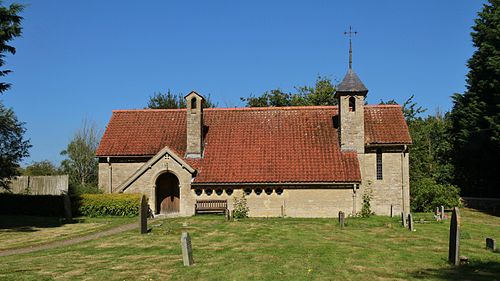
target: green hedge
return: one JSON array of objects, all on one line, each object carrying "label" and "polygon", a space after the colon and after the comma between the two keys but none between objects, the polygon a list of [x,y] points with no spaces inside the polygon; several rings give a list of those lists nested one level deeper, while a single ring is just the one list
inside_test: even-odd
[{"label": "green hedge", "polygon": [[55,216],[64,217],[64,207],[63,196],[49,195],[28,195],[20,194],[0,193],[0,215],[18,215],[41,216]]},{"label": "green hedge", "polygon": [[73,210],[75,214],[89,217],[110,216],[126,216],[130,217],[139,215],[140,202],[142,194],[81,194],[83,195],[76,196],[72,198]]}]

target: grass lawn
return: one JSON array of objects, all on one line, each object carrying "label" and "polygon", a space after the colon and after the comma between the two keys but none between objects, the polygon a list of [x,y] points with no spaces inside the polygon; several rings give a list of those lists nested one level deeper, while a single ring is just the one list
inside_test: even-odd
[{"label": "grass lawn", "polygon": [[[500,240],[500,218],[471,210],[461,209],[462,225],[461,254],[469,257],[470,265],[453,268],[447,264],[449,221],[439,222],[417,223],[422,218],[432,218],[430,214],[415,214],[416,232],[411,232],[401,227],[397,218],[380,217],[347,219],[347,227],[341,231],[336,219],[293,219],[289,218],[249,219],[225,223],[222,216],[209,215],[184,218],[157,220],[150,224],[152,232],[142,236],[135,230],[63,248],[14,256],[0,257],[0,280],[79,280],[293,280],[500,280],[500,253],[493,253],[485,249],[485,238],[490,236]],[[180,238],[185,221],[192,240],[195,265],[189,268],[182,265]]]},{"label": "grass lawn", "polygon": [[44,244],[56,241],[84,235],[134,221],[137,221],[137,218],[123,218],[119,217],[113,218],[75,218],[73,222],[65,225],[59,218],[51,217],[15,216],[0,216],[0,251],[4,250]]}]

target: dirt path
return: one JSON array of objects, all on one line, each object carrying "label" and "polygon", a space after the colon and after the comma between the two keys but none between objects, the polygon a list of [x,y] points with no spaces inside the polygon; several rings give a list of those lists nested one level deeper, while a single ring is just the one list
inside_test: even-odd
[{"label": "dirt path", "polygon": [[66,240],[58,241],[46,244],[35,246],[20,248],[2,251],[0,251],[0,257],[5,256],[35,252],[36,251],[52,249],[67,246],[72,245],[91,240],[131,230],[135,228],[139,229],[138,222],[128,224],[119,226],[114,228],[99,232],[91,234],[73,238]]}]

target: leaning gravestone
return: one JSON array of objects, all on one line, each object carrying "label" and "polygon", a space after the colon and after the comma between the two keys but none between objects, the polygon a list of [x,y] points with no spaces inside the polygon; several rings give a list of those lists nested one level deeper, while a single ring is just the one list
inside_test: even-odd
[{"label": "leaning gravestone", "polygon": [[143,195],[141,199],[140,210],[139,209],[140,214],[139,223],[140,233],[143,234],[147,233],[147,225],[148,207],[147,200],[145,195]]},{"label": "leaning gravestone", "polygon": [[339,222],[341,229],[343,229],[345,225],[345,213],[341,211],[339,213]]},{"label": "leaning gravestone", "polygon": [[194,262],[192,253],[192,249],[191,240],[188,232],[183,232],[181,238],[182,253],[184,266],[190,266],[194,264]]},{"label": "leaning gravestone", "polygon": [[408,215],[408,230],[413,231],[414,231],[414,224],[413,220],[412,215],[410,212]]},{"label": "leaning gravestone", "polygon": [[459,265],[460,261],[459,255],[460,237],[460,216],[458,207],[454,207],[450,224],[449,250],[449,255],[448,259],[449,263],[453,264],[454,265]]},{"label": "leaning gravestone", "polygon": [[225,215],[225,221],[230,221],[231,217],[230,215],[230,211],[226,208],[224,213]]},{"label": "leaning gravestone", "polygon": [[402,222],[402,226],[406,228],[407,226],[407,217],[406,217],[404,212],[401,213]]},{"label": "leaning gravestone", "polygon": [[444,206],[441,205],[440,208],[440,218],[442,222],[445,218],[445,215]]},{"label": "leaning gravestone", "polygon": [[495,239],[490,238],[486,238],[486,248],[492,250],[494,252],[496,252],[496,243]]}]

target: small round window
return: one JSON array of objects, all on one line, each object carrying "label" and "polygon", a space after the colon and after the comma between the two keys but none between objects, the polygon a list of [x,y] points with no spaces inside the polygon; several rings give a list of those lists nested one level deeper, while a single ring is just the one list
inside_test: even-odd
[{"label": "small round window", "polygon": [[248,188],[244,189],[245,196],[246,195],[250,195],[252,191],[250,188]]},{"label": "small round window", "polygon": [[219,188],[215,190],[215,193],[219,196],[221,196],[223,192],[223,190]]},{"label": "small round window", "polygon": [[282,188],[278,188],[276,189],[275,190],[276,194],[281,195],[283,193],[283,189]]},{"label": "small round window", "polygon": [[212,193],[213,192],[212,189],[206,189],[205,192],[206,195],[210,196]]},{"label": "small round window", "polygon": [[197,196],[201,196],[202,192],[202,190],[200,189],[195,189],[195,193]]},{"label": "small round window", "polygon": [[265,192],[267,195],[271,195],[273,191],[271,188],[267,188],[266,187]]},{"label": "small round window", "polygon": [[256,195],[260,195],[262,193],[262,189],[260,188],[256,188],[255,191]]},{"label": "small round window", "polygon": [[226,188],[226,194],[228,195],[232,195],[233,191],[233,189],[232,188],[228,188],[227,190]]}]

